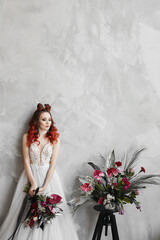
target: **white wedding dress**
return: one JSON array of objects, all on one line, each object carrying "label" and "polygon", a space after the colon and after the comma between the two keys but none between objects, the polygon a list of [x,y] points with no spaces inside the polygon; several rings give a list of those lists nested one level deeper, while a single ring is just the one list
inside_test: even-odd
[{"label": "white wedding dress", "polygon": [[[58,174],[55,169],[53,176],[48,185],[44,193],[45,194],[59,194],[62,198],[62,203],[60,206],[63,210],[63,214],[55,217],[52,224],[48,223],[44,225],[44,230],[35,226],[31,230],[30,227],[25,228],[23,222],[21,225],[14,239],[15,240],[78,240],[78,237],[69,207],[66,201],[61,183]],[[13,198],[9,211],[0,229],[0,240],[7,240],[11,236],[14,231],[19,213],[24,199],[27,194],[23,192],[24,186],[28,181],[27,176],[24,169],[19,179]],[[42,187],[48,170],[50,165],[49,163],[52,155],[53,154],[53,150],[50,142],[46,144],[41,153],[40,152],[38,147],[35,142],[31,144],[29,150],[30,158],[32,163],[31,166],[34,178],[37,184],[37,186]]]}]

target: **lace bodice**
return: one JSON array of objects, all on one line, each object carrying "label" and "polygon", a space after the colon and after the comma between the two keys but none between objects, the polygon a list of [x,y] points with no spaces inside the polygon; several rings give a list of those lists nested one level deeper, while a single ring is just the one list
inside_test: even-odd
[{"label": "lace bodice", "polygon": [[34,142],[30,145],[29,152],[30,157],[31,161],[31,164],[38,166],[43,166],[50,163],[50,160],[52,156],[52,147],[50,142],[45,145],[41,151],[41,153],[38,146],[36,142]]}]

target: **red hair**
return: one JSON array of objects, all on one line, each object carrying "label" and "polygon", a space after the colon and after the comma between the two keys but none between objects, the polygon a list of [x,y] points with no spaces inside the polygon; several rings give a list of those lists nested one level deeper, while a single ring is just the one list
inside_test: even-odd
[{"label": "red hair", "polygon": [[29,120],[29,125],[30,127],[28,131],[27,140],[27,146],[30,147],[31,143],[36,142],[37,142],[41,143],[38,141],[38,137],[39,129],[38,124],[40,115],[44,112],[48,112],[49,113],[51,117],[51,125],[47,133],[46,132],[46,136],[50,141],[53,145],[54,140],[55,141],[57,142],[59,140],[57,140],[59,136],[58,129],[54,126],[55,122],[53,120],[51,113],[50,114],[51,107],[49,104],[45,104],[45,108],[40,102],[37,106],[37,109],[34,113],[30,121]]}]

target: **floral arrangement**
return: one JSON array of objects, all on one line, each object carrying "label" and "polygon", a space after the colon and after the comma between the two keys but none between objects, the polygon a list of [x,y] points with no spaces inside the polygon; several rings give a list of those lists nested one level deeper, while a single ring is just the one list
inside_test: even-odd
[{"label": "floral arrangement", "polygon": [[[58,206],[61,202],[62,197],[56,194],[51,194],[51,196],[49,196],[42,194],[38,194],[39,188],[37,188],[35,193],[34,196],[29,198],[30,202],[29,203],[29,209],[24,220],[25,227],[29,227],[28,226],[32,229],[35,224],[43,230],[44,228],[45,223],[53,223],[53,219],[58,215],[62,215],[63,210]],[[24,188],[24,192],[29,192],[29,188],[30,188],[29,184],[26,184]]]},{"label": "floral arrangement", "polygon": [[137,201],[137,197],[140,193],[140,190],[146,187],[147,184],[160,184],[160,175],[156,174],[145,174],[145,168],[143,167],[140,168],[136,174],[135,167],[135,163],[138,159],[139,155],[146,149],[142,147],[138,148],[131,147],[129,150],[120,161],[116,161],[114,150],[113,150],[106,159],[103,155],[99,155],[103,163],[103,167],[101,168],[93,163],[88,161],[88,163],[94,170],[93,176],[79,176],[78,179],[82,185],[78,189],[78,195],[71,199],[68,203],[74,211],[80,206],[86,202],[93,202],[99,204],[104,205],[104,207],[110,209],[114,209],[120,213],[120,214],[124,214],[124,204],[130,203],[130,204],[134,203],[137,209],[141,209],[141,205],[139,201]]}]

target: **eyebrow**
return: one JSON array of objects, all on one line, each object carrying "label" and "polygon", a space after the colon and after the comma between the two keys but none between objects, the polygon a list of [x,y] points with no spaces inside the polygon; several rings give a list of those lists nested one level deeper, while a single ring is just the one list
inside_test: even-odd
[{"label": "eyebrow", "polygon": [[[47,117],[42,117],[42,119],[47,119]],[[48,118],[48,119],[52,119],[50,118],[52,117]]]}]

